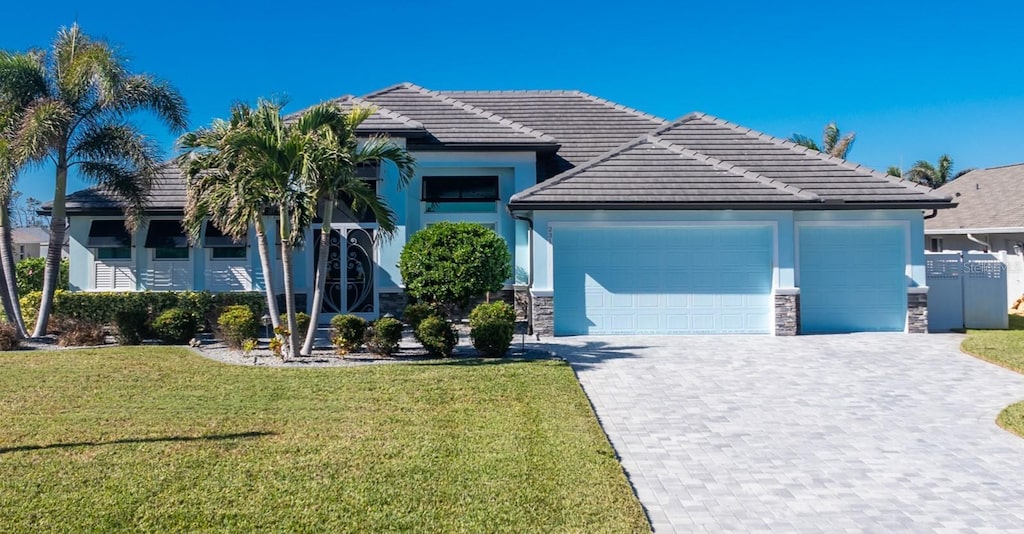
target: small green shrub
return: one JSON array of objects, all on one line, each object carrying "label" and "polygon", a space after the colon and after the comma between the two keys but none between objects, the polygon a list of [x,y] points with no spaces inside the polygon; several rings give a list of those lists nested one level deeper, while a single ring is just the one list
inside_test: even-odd
[{"label": "small green shrub", "polygon": [[[300,337],[304,337],[308,330],[311,319],[309,315],[303,312],[297,312],[296,315],[297,329]],[[280,321],[283,326],[287,326],[287,314],[280,314]]]},{"label": "small green shrub", "polygon": [[137,308],[120,310],[114,313],[113,322],[117,330],[116,338],[119,344],[124,345],[137,345],[141,344],[148,330],[148,310],[144,308],[138,307]]},{"label": "small green shrub", "polygon": [[187,343],[195,336],[198,329],[198,318],[190,312],[179,308],[171,308],[162,312],[154,319],[152,327],[157,337],[165,343],[176,345],[182,345]]},{"label": "small green shrub", "polygon": [[430,355],[438,357],[449,357],[458,343],[458,335],[453,326],[443,319],[436,316],[429,316],[421,321],[416,331],[417,338]]},{"label": "small green shrub", "polygon": [[516,318],[515,310],[511,305],[503,301],[496,301],[489,303],[482,303],[472,310],[469,317],[471,329],[475,325],[497,320],[503,322],[514,323]]},{"label": "small green shrub", "polygon": [[93,346],[105,344],[105,332],[102,324],[92,321],[73,318],[57,318],[54,322],[56,327],[59,331],[58,340],[58,345],[63,346]]},{"label": "small green shrub", "polygon": [[[43,275],[45,267],[45,258],[40,257],[38,258],[26,258],[17,262],[15,268],[19,295],[24,295],[34,291],[41,291],[43,283]],[[58,290],[67,290],[69,287],[69,262],[66,258],[61,260],[57,286]]]},{"label": "small green shrub", "polygon": [[13,324],[4,322],[6,323],[0,323],[0,351],[9,351],[14,350],[20,347],[21,341],[17,333],[17,329]]},{"label": "small green shrub", "polygon": [[403,312],[404,321],[416,332],[421,322],[428,317],[437,316],[438,312],[434,307],[427,303],[421,302],[407,305]]},{"label": "small green shrub", "polygon": [[344,354],[357,350],[362,346],[367,334],[367,321],[355,315],[336,315],[331,320],[332,340],[339,353]]},{"label": "small green shrub", "polygon": [[227,306],[219,317],[217,322],[222,339],[232,348],[240,349],[246,339],[257,337],[260,324],[258,318],[248,306],[242,305]]},{"label": "small green shrub", "polygon": [[474,346],[484,357],[503,357],[510,346],[515,333],[515,312],[513,306],[501,301],[481,304],[470,313],[471,340]]},{"label": "small green shrub", "polygon": [[404,326],[402,322],[396,319],[389,317],[383,317],[374,322],[367,331],[366,344],[367,348],[373,353],[386,356],[392,354],[397,351],[398,345],[401,340]]},{"label": "small green shrub", "polygon": [[34,291],[21,295],[19,299],[20,308],[22,312],[22,316],[28,329],[32,330],[38,317],[39,307],[40,309],[42,295],[41,291]]}]

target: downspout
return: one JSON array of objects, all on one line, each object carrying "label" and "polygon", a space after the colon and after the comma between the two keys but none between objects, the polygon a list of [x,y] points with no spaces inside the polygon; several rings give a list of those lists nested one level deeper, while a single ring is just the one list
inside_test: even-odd
[{"label": "downspout", "polygon": [[533,237],[534,227],[534,222],[532,218],[518,215],[506,204],[507,211],[513,219],[524,221],[528,223],[528,263],[529,267],[527,289],[529,296],[530,309],[527,310],[527,325],[529,334],[533,335],[532,289],[534,278],[534,241]]},{"label": "downspout", "polygon": [[966,234],[967,239],[984,247],[984,252],[988,252],[991,251],[991,247],[989,243],[975,237],[970,232]]},{"label": "downspout", "polygon": [[937,209],[933,209],[931,214],[925,215],[923,217],[925,220],[934,218],[938,215],[938,211]]}]

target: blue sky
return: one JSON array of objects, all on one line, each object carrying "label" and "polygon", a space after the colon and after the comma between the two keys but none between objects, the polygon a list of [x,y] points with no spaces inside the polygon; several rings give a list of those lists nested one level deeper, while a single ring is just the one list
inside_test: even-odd
[{"label": "blue sky", "polygon": [[[152,73],[173,83],[187,97],[193,127],[225,115],[232,101],[252,101],[261,96],[287,96],[293,110],[344,94],[361,94],[405,80],[433,89],[578,89],[670,119],[697,109],[783,138],[797,131],[818,138],[825,123],[834,119],[843,130],[858,133],[849,159],[879,169],[950,154],[957,169],[995,166],[1024,161],[1024,41],[1019,36],[1024,7],[1021,2],[901,2],[578,2],[323,2],[107,2],[93,0],[74,2],[14,2],[0,19],[0,49],[17,50],[48,45],[59,27],[78,21],[86,32],[117,44],[135,71]],[[52,198],[52,170],[39,168],[24,174],[18,187],[28,196]],[[175,137],[155,126],[148,130],[171,155]],[[71,189],[84,186],[73,178]]]}]

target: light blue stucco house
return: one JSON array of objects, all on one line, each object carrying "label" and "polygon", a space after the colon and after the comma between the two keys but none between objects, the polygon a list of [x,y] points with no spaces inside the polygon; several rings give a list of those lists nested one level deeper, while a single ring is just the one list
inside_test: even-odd
[{"label": "light blue stucco house", "polygon": [[[703,114],[692,114],[671,122],[577,91],[434,91],[404,83],[363,96],[337,99],[343,105],[374,105],[377,111],[359,130],[366,135],[385,133],[411,151],[419,164],[411,185],[399,189],[394,168],[367,169],[365,178],[398,215],[398,234],[389,241],[376,240],[374,220],[343,210],[335,215],[324,317],[351,312],[372,319],[385,313],[400,314],[406,300],[396,262],[410,234],[440,220],[473,221],[490,227],[505,239],[513,256],[515,276],[506,285],[506,296],[518,293],[528,305],[532,328],[538,335],[739,333],[789,335],[801,332],[892,331],[923,332],[927,324],[922,211],[952,207],[951,201],[915,183],[888,176]],[[184,184],[176,168],[168,164],[154,187],[148,221],[133,234],[126,233],[116,200],[93,188],[68,196],[72,290],[262,290],[264,281],[253,235],[244,243],[233,243],[208,226],[199,243],[188,245],[179,223],[184,202]],[[315,235],[313,230],[295,264],[297,290],[302,301],[312,293]]]}]

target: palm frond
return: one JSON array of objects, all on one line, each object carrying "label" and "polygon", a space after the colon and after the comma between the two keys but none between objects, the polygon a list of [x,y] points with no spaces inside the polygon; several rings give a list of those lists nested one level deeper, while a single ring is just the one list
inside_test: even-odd
[{"label": "palm frond", "polygon": [[149,168],[139,169],[132,166],[117,162],[105,161],[84,161],[79,166],[80,174],[115,195],[121,203],[125,213],[125,226],[133,231],[143,219],[149,200],[149,195],[155,176],[156,168]]},{"label": "palm frond", "polygon": [[821,149],[815,140],[809,137],[801,134],[794,133],[788,140],[793,143],[807,148],[812,150],[821,151]]},{"label": "palm frond", "polygon": [[178,133],[183,132],[187,127],[187,106],[184,99],[180,93],[166,82],[157,80],[148,75],[134,75],[127,78],[119,89],[120,93],[112,105],[119,112],[126,114],[141,110],[146,110],[152,113],[162,121],[171,132]]},{"label": "palm frond", "polygon": [[900,167],[896,166],[889,166],[887,169],[886,174],[897,177],[902,177],[903,173]]},{"label": "palm frond", "polygon": [[62,140],[74,118],[73,111],[66,106],[64,102],[52,99],[40,99],[30,104],[24,111],[17,131],[15,148],[19,157],[27,161],[38,161],[44,158],[54,146],[58,145]]},{"label": "palm frond", "polygon": [[851,132],[839,139],[828,151],[829,154],[838,158],[845,159],[852,148],[856,137],[855,133]]},{"label": "palm frond", "polygon": [[13,54],[0,50],[0,108],[23,108],[36,99],[44,97],[48,94],[44,58],[41,54],[33,52],[21,54]]},{"label": "palm frond", "polygon": [[80,135],[69,151],[69,157],[76,158],[69,163],[74,164],[83,161],[119,162],[142,170],[156,166],[159,158],[159,146],[143,135],[131,124],[103,124],[89,127]]},{"label": "palm frond", "polygon": [[841,136],[839,128],[835,122],[830,122],[824,126],[822,140],[823,138],[822,151],[831,154],[839,141]]}]

